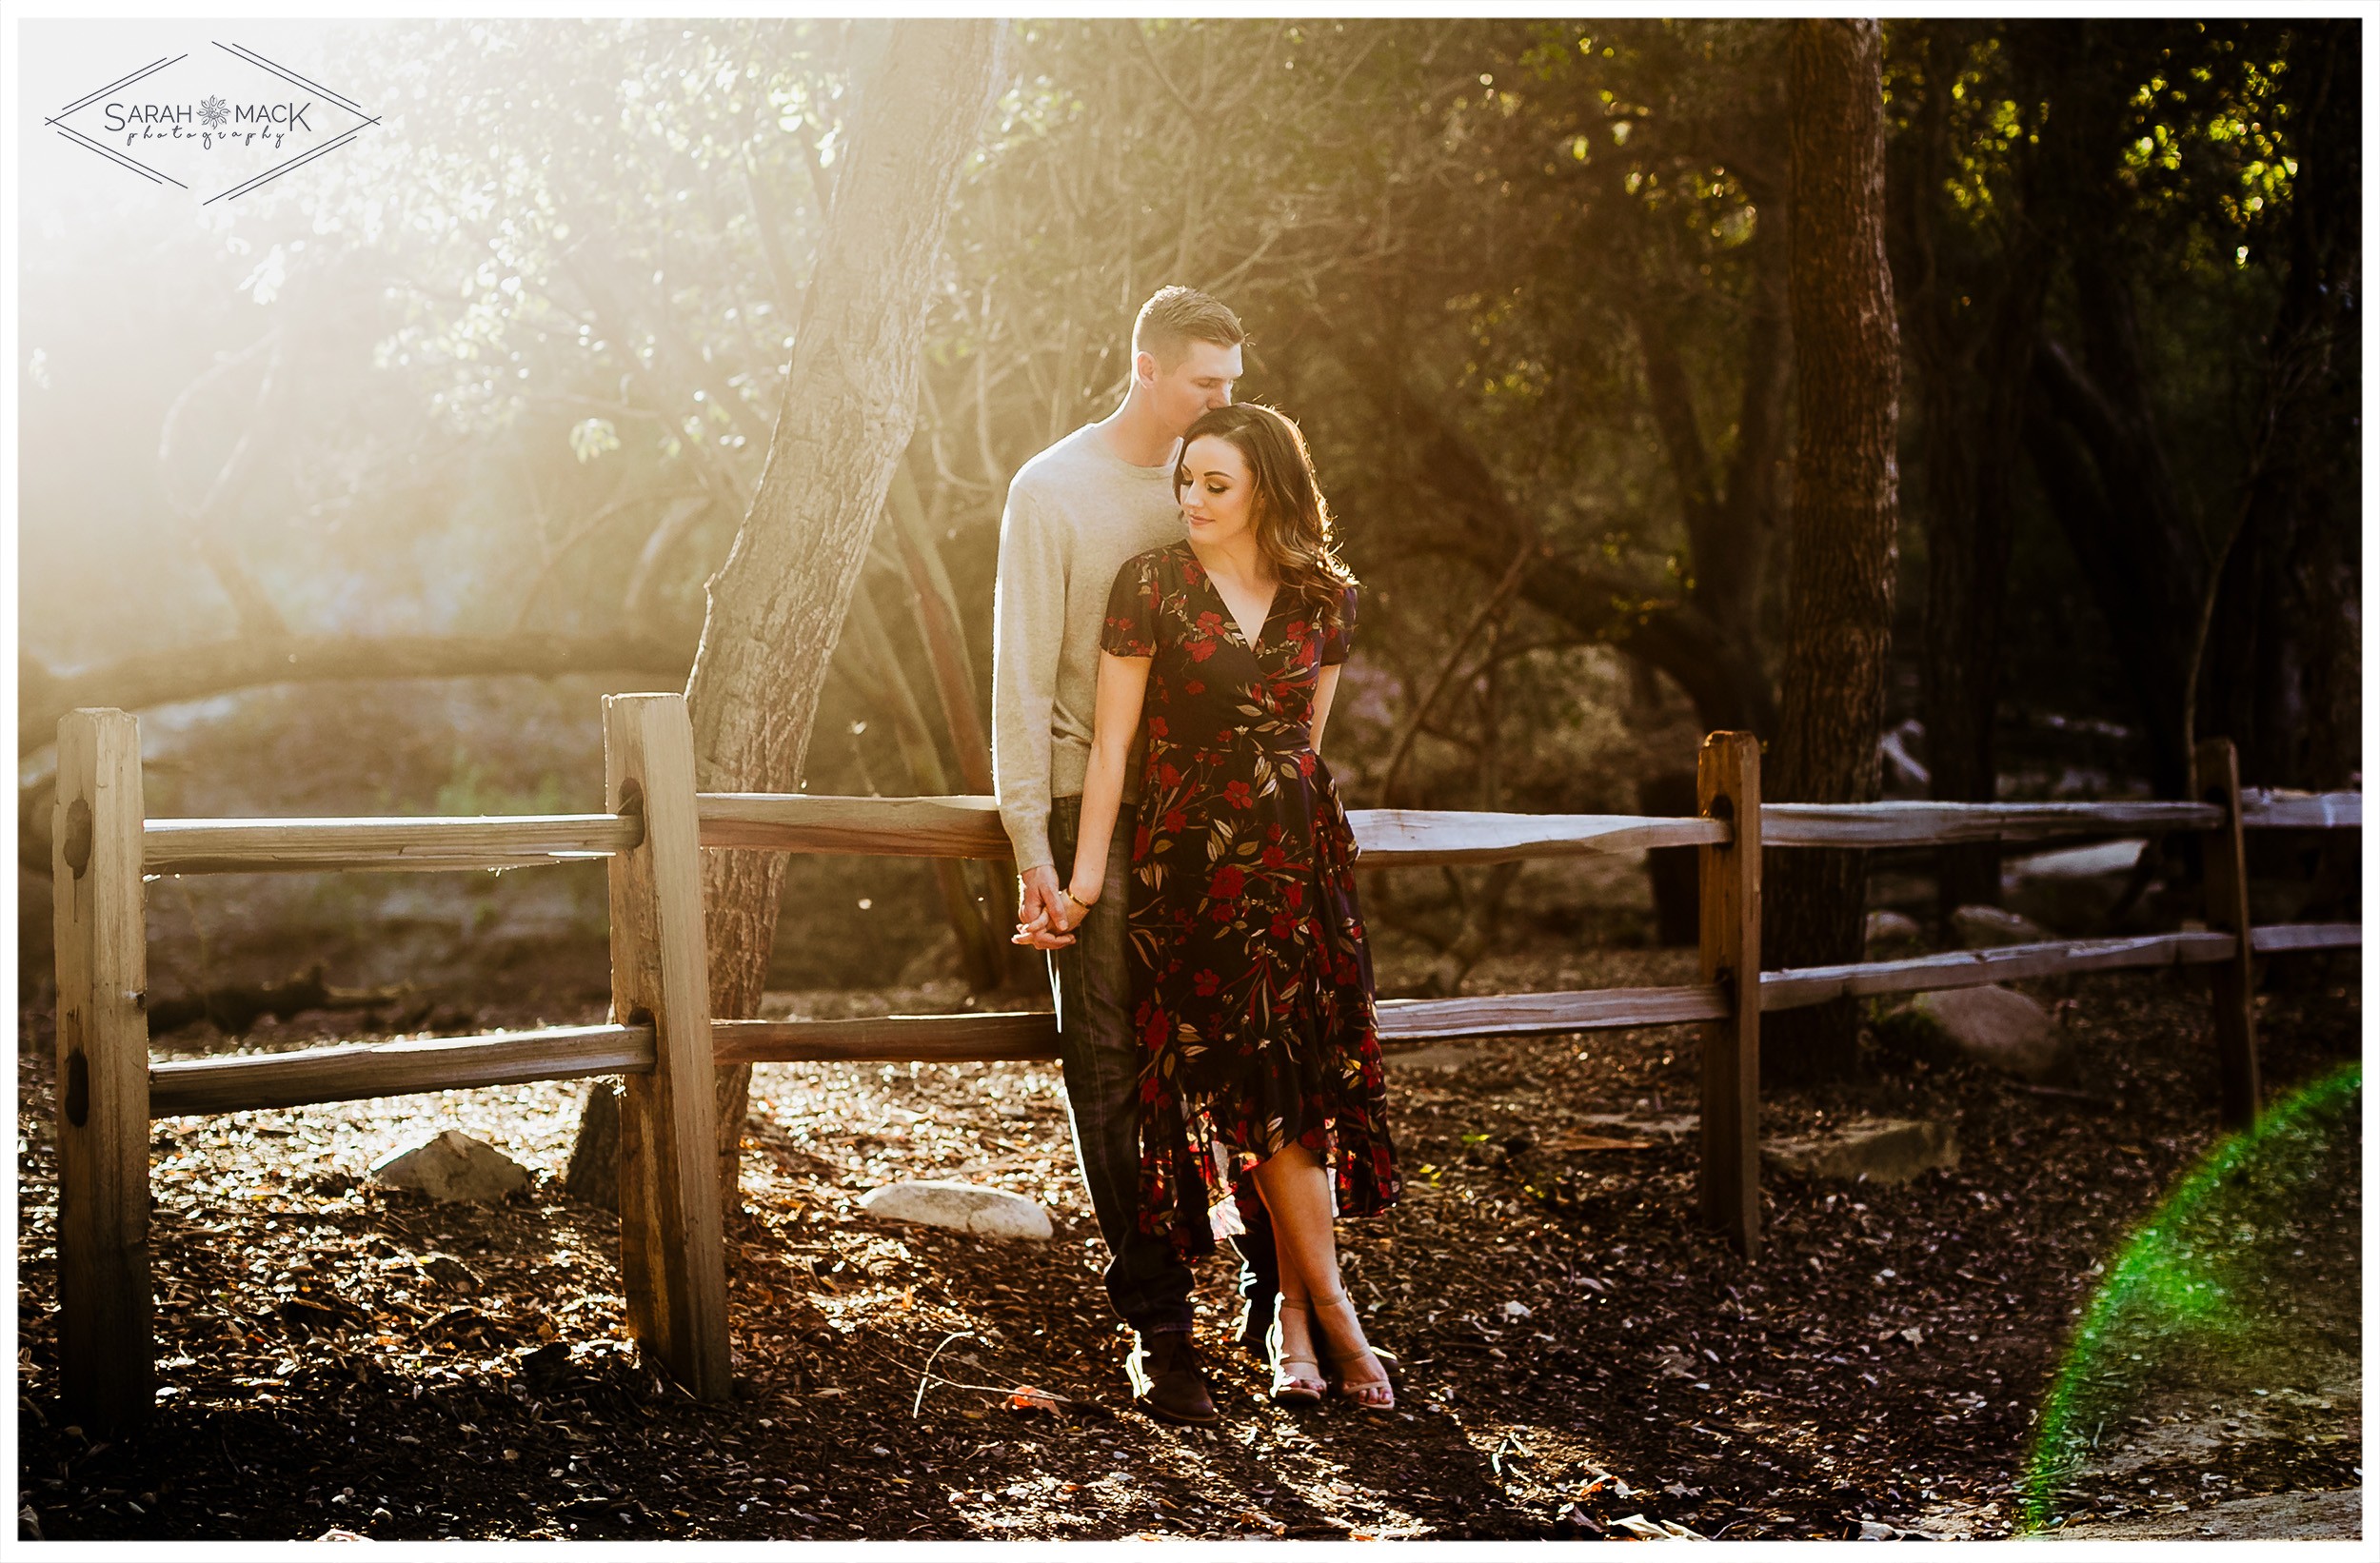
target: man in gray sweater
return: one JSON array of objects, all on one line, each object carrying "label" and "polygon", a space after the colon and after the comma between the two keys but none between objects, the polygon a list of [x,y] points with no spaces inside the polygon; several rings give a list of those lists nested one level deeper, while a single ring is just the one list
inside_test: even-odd
[{"label": "man in gray sweater", "polygon": [[[1069,1108],[1080,1164],[1110,1257],[1103,1278],[1115,1308],[1139,1335],[1129,1370],[1136,1396],[1160,1418],[1211,1424],[1218,1416],[1192,1347],[1191,1271],[1167,1241],[1142,1234],[1139,1224],[1138,1039],[1133,1030],[1122,890],[1129,884],[1130,828],[1114,831],[1101,905],[1070,935],[1050,931],[1044,909],[1059,903],[1073,861],[1093,723],[1101,633],[1111,584],[1127,559],[1184,538],[1173,480],[1181,434],[1205,410],[1228,405],[1241,367],[1243,332],[1234,312],[1209,295],[1172,286],[1150,297],[1134,325],[1131,384],[1122,404],[1104,420],[1080,427],[1030,460],[1011,481],[1000,539],[994,635],[993,746],[999,805],[1021,876],[1020,921],[1048,957]],[[1249,1308],[1241,1336],[1259,1343],[1270,1321],[1279,1278],[1268,1223],[1237,1239]],[[1126,776],[1126,801],[1137,796],[1137,760]]]}]

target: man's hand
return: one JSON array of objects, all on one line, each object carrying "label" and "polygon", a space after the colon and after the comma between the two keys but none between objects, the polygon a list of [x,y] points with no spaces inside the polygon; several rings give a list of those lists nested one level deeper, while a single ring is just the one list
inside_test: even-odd
[{"label": "man's hand", "polygon": [[1046,951],[1067,947],[1076,940],[1068,929],[1070,908],[1053,866],[1044,865],[1021,873],[1018,930],[1011,941]]}]

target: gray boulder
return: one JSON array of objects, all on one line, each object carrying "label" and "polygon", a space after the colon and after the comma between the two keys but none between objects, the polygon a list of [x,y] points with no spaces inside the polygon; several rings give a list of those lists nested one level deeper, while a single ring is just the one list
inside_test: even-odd
[{"label": "gray boulder", "polygon": [[882,1218],[931,1225],[988,1237],[1041,1240],[1051,1238],[1054,1230],[1047,1211],[1036,1200],[1009,1192],[959,1180],[907,1180],[872,1189],[858,1202],[864,1212]]},{"label": "gray boulder", "polygon": [[2032,998],[1996,984],[1922,993],[1910,1003],[1905,1014],[1922,1028],[1934,1033],[1965,1058],[2037,1082],[2062,1073],[2068,1055],[2066,1040],[2048,1009]]},{"label": "gray boulder", "polygon": [[2052,941],[2059,937],[2038,923],[2016,913],[1987,905],[1973,905],[1957,908],[1952,915],[1953,929],[1961,946],[1971,949]]},{"label": "gray boulder", "polygon": [[1889,1184],[1901,1183],[1934,1168],[1954,1168],[1959,1162],[1954,1125],[1932,1120],[1865,1119],[1823,1135],[1764,1141],[1761,1154],[1774,1165],[1802,1176]]},{"label": "gray boulder", "polygon": [[509,1194],[529,1188],[532,1178],[530,1171],[486,1143],[455,1130],[446,1130],[424,1144],[391,1155],[370,1170],[373,1179],[385,1186],[421,1192],[441,1202],[498,1203]]}]

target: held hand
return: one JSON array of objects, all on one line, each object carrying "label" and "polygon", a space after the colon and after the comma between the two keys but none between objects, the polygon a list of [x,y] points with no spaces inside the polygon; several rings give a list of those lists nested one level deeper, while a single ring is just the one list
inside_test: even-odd
[{"label": "held hand", "polygon": [[1053,899],[1045,902],[1051,928],[1060,933],[1070,933],[1083,922],[1098,896],[1097,887],[1090,888],[1087,894],[1069,886]]},{"label": "held hand", "polygon": [[1068,909],[1054,868],[1045,864],[1021,874],[1021,894],[1018,929],[1011,941],[1044,950],[1063,948],[1074,942],[1062,916]]}]

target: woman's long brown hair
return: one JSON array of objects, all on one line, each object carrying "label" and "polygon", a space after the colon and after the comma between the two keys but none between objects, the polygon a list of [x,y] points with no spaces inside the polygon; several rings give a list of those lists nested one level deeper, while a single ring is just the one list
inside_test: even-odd
[{"label": "woman's long brown hair", "polygon": [[[1205,412],[1185,431],[1182,451],[1200,437],[1213,436],[1229,441],[1246,462],[1253,479],[1253,516],[1259,545],[1282,582],[1326,629],[1339,626],[1345,589],[1358,582],[1338,556],[1333,517],[1314,473],[1310,452],[1299,426],[1283,413],[1260,404],[1236,404]],[[1178,465],[1175,479],[1178,498],[1190,482],[1185,465]]]}]

